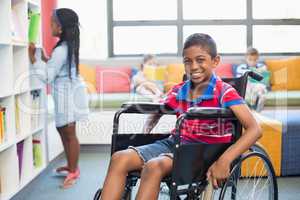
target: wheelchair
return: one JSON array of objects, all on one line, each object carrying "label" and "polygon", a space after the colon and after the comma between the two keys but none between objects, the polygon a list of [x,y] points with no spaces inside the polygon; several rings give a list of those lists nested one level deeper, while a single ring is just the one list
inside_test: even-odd
[{"label": "wheelchair", "polygon": [[[265,150],[260,146],[256,144],[234,161],[231,165],[230,175],[218,190],[209,191],[208,182],[206,179],[206,173],[208,169],[228,147],[234,143],[240,136],[242,132],[242,126],[231,110],[222,108],[210,108],[192,107],[185,113],[178,117],[175,127],[176,132],[175,137],[173,164],[173,169],[170,175],[166,177],[162,180],[162,184],[166,184],[161,189],[158,199],[165,199],[178,200],[183,199],[187,200],[220,199],[229,199],[233,200],[250,199],[257,200],[259,199],[278,200],[278,186],[274,170],[271,162]],[[134,113],[143,114],[151,114],[172,115],[176,114],[173,110],[162,104],[148,103],[125,103],[116,113],[114,117],[111,153],[125,149],[129,146],[138,146],[148,144],[169,137],[169,134],[147,134],[143,133],[139,134],[118,134],[120,116],[123,114],[130,114]],[[191,119],[215,119],[223,121],[230,120],[234,126],[233,131],[234,138],[231,143],[221,144],[206,144],[200,143],[182,144],[180,141],[180,132],[183,121]],[[258,80],[263,79],[260,75],[253,72],[248,72],[239,78],[227,78],[222,80],[233,86],[242,97],[244,98],[248,76]],[[125,189],[122,200],[128,200],[133,198],[133,189],[137,184],[140,174],[139,170],[128,173]],[[99,200],[102,191],[100,188],[94,196],[94,200]]]}]

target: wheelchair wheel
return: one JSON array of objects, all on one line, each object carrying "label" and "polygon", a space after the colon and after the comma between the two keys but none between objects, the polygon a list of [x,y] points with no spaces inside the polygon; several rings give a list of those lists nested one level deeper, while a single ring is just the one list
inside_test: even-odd
[{"label": "wheelchair wheel", "polygon": [[[131,191],[125,191],[124,195],[121,200],[130,200],[131,198]],[[94,196],[93,200],[99,200],[101,195],[102,189],[102,188],[98,190],[97,191]]]},{"label": "wheelchair wheel", "polygon": [[265,200],[278,200],[278,188],[274,170],[270,161],[266,155],[262,152],[260,147],[249,150],[250,152],[242,156],[233,167],[230,176],[223,186],[221,190],[217,191],[219,192],[219,200],[227,199],[238,200],[254,200],[258,199]]},{"label": "wheelchair wheel", "polygon": [[99,200],[100,196],[101,196],[102,188],[100,189],[98,189],[95,194],[93,200]]}]

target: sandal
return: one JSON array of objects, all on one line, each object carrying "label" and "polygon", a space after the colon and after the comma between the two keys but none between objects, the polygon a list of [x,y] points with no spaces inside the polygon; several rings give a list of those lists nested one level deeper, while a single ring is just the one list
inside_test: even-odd
[{"label": "sandal", "polygon": [[66,166],[61,166],[63,167],[59,167],[54,170],[54,173],[58,175],[62,175],[67,176],[69,172],[69,168]]},{"label": "sandal", "polygon": [[63,183],[64,184],[60,187],[63,189],[67,189],[71,187],[75,184],[77,179],[79,179],[80,175],[80,171],[78,167],[76,171],[72,173],[73,172],[69,172]]}]

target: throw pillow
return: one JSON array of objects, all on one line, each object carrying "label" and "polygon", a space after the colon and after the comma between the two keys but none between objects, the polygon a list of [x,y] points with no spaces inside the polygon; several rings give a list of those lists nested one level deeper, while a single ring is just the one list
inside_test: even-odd
[{"label": "throw pillow", "polygon": [[291,57],[291,58],[276,60],[266,60],[265,62],[269,71],[270,71],[271,75],[271,86],[272,90],[299,90],[300,88],[300,83],[299,79],[300,75],[300,57]]},{"label": "throw pillow", "polygon": [[79,67],[79,74],[81,75],[87,86],[88,92],[91,93],[96,93],[96,68],[92,66],[89,66],[84,64],[80,64]]},{"label": "throw pillow", "polygon": [[233,77],[232,64],[226,63],[222,63],[220,64],[216,67],[214,71],[215,71],[216,75],[222,78],[231,78]]},{"label": "throw pillow", "polygon": [[98,66],[96,69],[96,84],[97,92],[100,93],[129,93],[130,91],[130,81],[132,69],[129,67],[104,67]]},{"label": "throw pillow", "polygon": [[171,64],[167,65],[166,70],[166,75],[164,87],[165,92],[168,92],[173,86],[182,82],[183,81],[183,77],[185,73],[184,64],[179,63],[177,64]]}]

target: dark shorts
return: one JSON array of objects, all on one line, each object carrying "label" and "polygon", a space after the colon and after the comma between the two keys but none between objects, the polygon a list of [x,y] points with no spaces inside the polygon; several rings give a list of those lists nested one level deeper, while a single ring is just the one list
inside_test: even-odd
[{"label": "dark shorts", "polygon": [[161,156],[167,156],[171,158],[173,158],[173,148],[175,143],[173,135],[169,137],[161,140],[159,140],[153,143],[141,146],[135,147],[131,146],[127,147],[136,151],[144,162],[147,162],[153,158],[155,158]]}]

